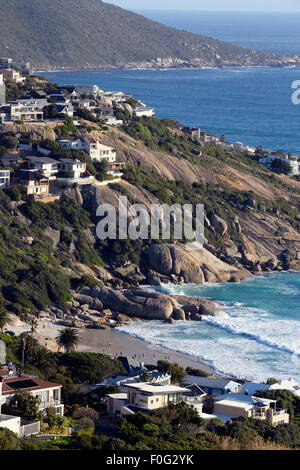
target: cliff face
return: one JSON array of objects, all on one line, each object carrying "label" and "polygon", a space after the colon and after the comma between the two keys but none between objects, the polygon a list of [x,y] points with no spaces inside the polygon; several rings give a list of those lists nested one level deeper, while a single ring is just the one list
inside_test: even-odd
[{"label": "cliff face", "polygon": [[111,129],[107,132],[94,132],[104,143],[117,149],[120,160],[126,161],[132,165],[131,169],[125,173],[125,180],[114,186],[92,188],[84,193],[84,205],[93,215],[100,203],[111,203],[118,209],[118,196],[126,195],[130,203],[142,203],[150,210],[151,203],[160,203],[161,186],[165,187],[173,203],[181,196],[177,190],[180,185],[186,202],[203,202],[206,210],[206,241],[203,251],[187,252],[182,244],[152,245],[150,241],[143,251],[144,272],[148,282],[155,283],[162,281],[201,283],[207,281],[229,280],[238,281],[252,272],[257,273],[274,269],[299,268],[300,239],[298,209],[300,202],[300,183],[285,176],[276,176],[261,165],[248,159],[231,156],[209,155],[210,147],[202,148],[202,154],[192,161],[181,156],[150,149],[141,142],[115,129]]},{"label": "cliff face", "polygon": [[273,54],[249,50],[210,38],[167,27],[137,14],[97,0],[9,0],[0,0],[0,56],[10,56],[20,60],[29,60],[37,66],[77,67],[144,67],[153,68],[220,66],[247,65],[284,65],[295,64],[294,60],[299,62],[299,58],[286,57]]}]

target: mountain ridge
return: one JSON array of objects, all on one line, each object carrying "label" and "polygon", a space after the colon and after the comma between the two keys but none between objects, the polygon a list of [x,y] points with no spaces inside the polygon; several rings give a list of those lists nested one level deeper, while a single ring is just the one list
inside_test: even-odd
[{"label": "mountain ridge", "polygon": [[281,56],[265,52],[249,50],[207,37],[168,27],[135,13],[98,0],[50,0],[12,0],[8,1],[0,0],[0,56],[10,56],[18,60],[30,60],[36,67],[79,68],[141,67],[150,68],[191,67],[249,65],[263,65],[282,66],[300,63],[300,58],[291,56]]}]

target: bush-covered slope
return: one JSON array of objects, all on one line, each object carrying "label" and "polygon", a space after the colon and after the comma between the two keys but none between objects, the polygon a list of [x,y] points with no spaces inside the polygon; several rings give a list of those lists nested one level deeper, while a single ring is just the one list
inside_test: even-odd
[{"label": "bush-covered slope", "polygon": [[0,0],[0,56],[11,56],[18,59],[27,59],[38,65],[75,66],[88,66],[123,65],[132,62],[150,61],[157,58],[179,58],[188,62],[199,58],[199,65],[258,64],[277,63],[279,59],[272,54],[248,50],[209,38],[167,27],[136,14],[99,0],[24,0]]}]

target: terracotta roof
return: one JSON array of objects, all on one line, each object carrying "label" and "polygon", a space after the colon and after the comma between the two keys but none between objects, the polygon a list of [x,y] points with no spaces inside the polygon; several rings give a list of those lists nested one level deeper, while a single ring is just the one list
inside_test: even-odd
[{"label": "terracotta roof", "polygon": [[[61,387],[63,385],[47,381],[28,375],[24,375],[20,376],[3,377],[2,382],[2,395],[9,395],[13,393],[17,390],[28,391],[40,390],[57,387]],[[23,382],[22,386],[17,387],[18,382]],[[16,387],[14,386],[16,383]]]},{"label": "terracotta roof", "polygon": [[90,144],[97,143],[97,140],[95,138],[91,137],[87,136],[89,137],[85,137],[85,138]]}]

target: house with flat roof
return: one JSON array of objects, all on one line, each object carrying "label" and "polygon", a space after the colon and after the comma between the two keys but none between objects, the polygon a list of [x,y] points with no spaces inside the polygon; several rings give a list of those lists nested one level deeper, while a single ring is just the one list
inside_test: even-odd
[{"label": "house with flat roof", "polygon": [[276,426],[280,424],[289,424],[289,415],[286,410],[276,410],[276,400],[272,400],[253,396],[233,393],[228,394],[222,395],[214,398],[214,407],[213,411],[215,415],[224,421],[228,421],[234,418],[240,417],[253,418],[260,420],[267,420],[272,426]]},{"label": "house with flat roof", "polygon": [[142,117],[151,117],[155,115],[154,109],[152,108],[148,108],[140,107],[133,110],[133,112],[134,116],[139,118]]},{"label": "house with flat roof", "polygon": [[11,171],[7,170],[0,169],[0,189],[5,189],[9,187],[10,185],[10,172]]},{"label": "house with flat roof", "polygon": [[25,156],[24,159],[26,163],[27,168],[31,170],[37,170],[41,172],[44,176],[50,180],[55,180],[57,174],[59,170],[59,161],[53,159],[46,156]]},{"label": "house with flat roof", "polygon": [[1,69],[1,72],[6,80],[19,84],[24,84],[26,81],[26,77],[23,77],[21,73],[17,70],[11,67],[3,69]]},{"label": "house with flat roof", "polygon": [[209,396],[224,394],[229,393],[238,393],[240,389],[240,384],[230,379],[218,379],[188,375],[183,379],[182,384],[183,386],[194,385],[198,386]]},{"label": "house with flat roof", "polygon": [[128,392],[119,394],[107,394],[107,412],[112,417],[121,417],[127,414],[134,414],[135,412],[142,411],[146,412],[168,406],[170,404],[177,404],[183,401],[183,393],[188,392],[189,389],[172,385],[167,385],[138,382],[134,383],[123,384]]},{"label": "house with flat roof", "polygon": [[81,160],[65,159],[61,159],[59,163],[59,172],[63,174],[63,176],[68,177],[66,178],[76,179],[80,178],[86,171],[87,166],[86,163],[79,161]]}]

